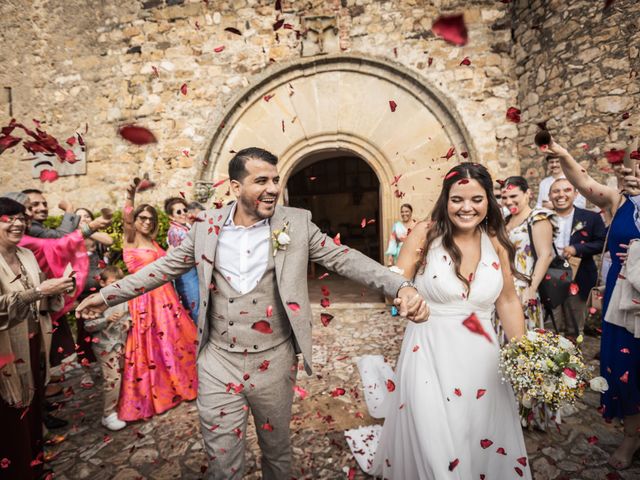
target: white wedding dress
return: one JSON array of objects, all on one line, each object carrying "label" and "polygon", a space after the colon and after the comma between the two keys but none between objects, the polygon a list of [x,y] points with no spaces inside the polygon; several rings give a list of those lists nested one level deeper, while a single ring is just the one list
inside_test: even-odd
[{"label": "white wedding dress", "polygon": [[[418,324],[408,322],[395,374],[380,356],[365,356],[358,362],[370,414],[376,418],[385,417],[384,426],[363,427],[345,432],[349,446],[362,469],[372,475],[395,480],[485,479],[500,480],[531,477],[516,401],[510,385],[502,382],[498,367],[499,343],[491,323],[496,301],[502,289],[503,281],[498,257],[489,237],[483,233],[481,240],[481,258],[472,281],[468,299],[462,282],[456,277],[452,261],[437,238],[431,246],[424,273],[417,275],[415,283],[431,309],[429,321]],[[478,321],[474,329],[473,319],[465,321],[474,313]],[[486,332],[486,336],[478,332],[477,324]]]}]

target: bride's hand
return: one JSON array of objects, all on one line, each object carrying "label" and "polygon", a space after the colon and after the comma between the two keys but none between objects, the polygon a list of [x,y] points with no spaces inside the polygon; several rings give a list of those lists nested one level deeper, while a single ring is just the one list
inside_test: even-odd
[{"label": "bride's hand", "polygon": [[398,293],[398,297],[394,301],[395,306],[398,308],[400,316],[407,318],[417,323],[423,322],[427,320],[429,315],[429,308],[420,294],[413,287],[405,287]]}]

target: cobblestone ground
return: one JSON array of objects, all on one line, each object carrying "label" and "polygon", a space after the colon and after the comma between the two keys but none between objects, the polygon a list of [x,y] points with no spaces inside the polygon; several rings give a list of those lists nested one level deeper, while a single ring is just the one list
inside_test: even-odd
[{"label": "cobblestone ground", "polygon": [[[356,479],[368,478],[357,469],[344,439],[342,430],[376,422],[367,415],[355,360],[360,355],[381,353],[393,363],[398,354],[405,322],[385,313],[384,308],[357,309],[330,308],[335,317],[328,327],[316,326],[314,352],[315,375],[310,378],[301,372],[298,384],[310,393],[305,399],[296,399],[293,410],[292,438],[294,453],[294,475],[300,479],[346,479],[350,470]],[[80,374],[77,370],[68,374],[64,384],[69,395],[61,397],[58,415],[70,421],[70,427],[55,432],[61,442],[48,448],[48,454],[54,456],[50,464],[59,479],[166,479],[173,478],[196,479],[204,477],[206,462],[199,431],[195,402],[186,403],[147,422],[137,422],[118,432],[109,432],[100,425],[101,397],[99,375],[95,372],[96,386],[88,390],[81,389],[79,384]],[[617,473],[606,466],[606,459],[622,436],[621,426],[614,424],[606,424],[597,413],[598,396],[590,391],[578,406],[578,412],[563,419],[562,425],[547,432],[526,432],[526,443],[536,479],[640,479],[640,462],[636,461],[631,469]],[[254,427],[248,430],[247,479],[260,479],[257,466],[259,457]],[[595,365],[593,358],[598,346],[598,339],[586,338],[584,355]],[[329,393],[337,387],[346,388],[345,396],[334,398]],[[597,442],[589,443],[587,438],[597,436]]]}]

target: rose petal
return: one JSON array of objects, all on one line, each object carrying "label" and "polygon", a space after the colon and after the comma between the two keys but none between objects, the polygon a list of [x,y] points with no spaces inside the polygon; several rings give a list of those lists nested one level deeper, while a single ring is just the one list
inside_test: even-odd
[{"label": "rose petal", "polygon": [[157,142],[156,138],[152,132],[146,128],[134,125],[125,125],[119,129],[119,134],[126,140],[134,144],[139,145],[144,145]]},{"label": "rose petal", "polygon": [[623,150],[619,150],[613,149],[604,153],[607,160],[609,164],[613,165],[620,164],[622,163],[625,155],[625,151]]},{"label": "rose petal", "polygon": [[386,382],[386,387],[388,391],[389,392],[394,392],[396,387],[395,384],[391,379],[387,379]]},{"label": "rose petal", "polygon": [[270,323],[264,320],[260,320],[260,321],[253,323],[253,324],[251,328],[255,330],[261,332],[259,333],[270,334],[274,332],[271,328]]},{"label": "rose petal", "polygon": [[471,65],[471,61],[470,61],[469,57],[465,57],[460,63],[460,65],[469,66]]},{"label": "rose petal", "polygon": [[334,317],[333,315],[326,313],[321,313],[320,318],[322,323],[324,327],[327,327],[328,325]]},{"label": "rose petal", "polygon": [[475,313],[471,313],[462,323],[470,332],[480,335],[484,337],[491,343],[493,343],[493,341],[488,333],[484,329],[478,318]]},{"label": "rose petal", "polygon": [[292,311],[296,312],[300,310],[300,306],[298,303],[294,302],[287,302],[287,305]]},{"label": "rose petal", "polygon": [[335,398],[336,397],[345,395],[346,391],[344,388],[343,388],[337,387],[339,388],[335,388],[331,393],[331,396]]},{"label": "rose petal", "polygon": [[455,152],[455,147],[450,147],[446,154],[440,158],[450,159],[454,154]]},{"label": "rose petal", "polygon": [[476,395],[476,399],[478,399],[482,397],[486,393],[486,389],[478,389]]},{"label": "rose petal", "polygon": [[433,33],[448,42],[458,46],[462,46],[466,44],[468,40],[468,32],[464,20],[463,14],[455,14],[457,15],[441,16],[433,23],[432,28]]},{"label": "rose petal", "polygon": [[181,94],[186,96],[188,92],[188,87],[186,83],[185,83],[181,85],[180,90]]},{"label": "rose petal", "polygon": [[296,384],[293,388],[295,394],[299,396],[300,398],[304,400],[308,395],[308,392],[303,388],[297,385]]},{"label": "rose petal", "polygon": [[236,35],[242,35],[241,31],[233,27],[228,27],[223,30],[226,31],[230,33],[232,33]]},{"label": "rose petal", "polygon": [[320,304],[322,308],[328,308],[331,304],[330,300],[326,297],[321,299]]},{"label": "rose petal", "polygon": [[395,101],[394,100],[390,100],[389,103],[389,105],[391,112],[395,112],[397,107],[397,105]]},{"label": "rose petal", "polygon": [[456,458],[456,459],[450,462],[448,467],[449,471],[453,471],[458,465],[459,463],[459,459]]},{"label": "rose petal", "polygon": [[577,284],[575,283],[571,283],[569,287],[569,291],[571,295],[577,295],[579,291],[579,288]]},{"label": "rose petal", "polygon": [[521,119],[520,115],[521,111],[515,107],[509,107],[506,114],[506,118],[510,121],[514,123],[519,123]]},{"label": "rose petal", "polygon": [[491,440],[487,439],[482,439],[480,442],[480,444],[483,449],[485,449],[491,446],[493,443]]}]

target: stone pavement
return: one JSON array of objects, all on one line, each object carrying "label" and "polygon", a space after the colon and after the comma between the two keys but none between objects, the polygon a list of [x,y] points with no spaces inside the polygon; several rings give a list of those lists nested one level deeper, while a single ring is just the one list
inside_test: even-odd
[{"label": "stone pavement", "polygon": [[[299,479],[369,478],[357,468],[344,439],[342,430],[376,422],[367,415],[355,360],[358,355],[383,353],[393,364],[397,358],[405,321],[387,314],[382,304],[370,304],[368,308],[349,309],[334,304],[329,310],[336,318],[325,328],[318,321],[314,333],[314,376],[308,377],[302,372],[297,383],[309,393],[305,399],[297,398],[293,408],[292,436],[294,455],[294,476]],[[94,388],[87,390],[79,388],[79,372],[68,373],[64,386],[69,388],[58,415],[70,421],[72,427],[55,432],[65,437],[63,442],[49,447],[48,453],[54,457],[50,464],[59,480],[143,479],[198,479],[204,477],[206,462],[199,432],[195,402],[185,403],[148,421],[133,423],[120,432],[110,432],[100,426],[101,397],[99,380]],[[606,424],[597,413],[598,395],[589,391],[578,406],[578,412],[563,419],[562,425],[547,432],[526,432],[526,441],[530,459],[537,480],[556,479],[640,479],[640,460],[631,469],[618,473],[607,467],[606,459],[623,434],[618,424]],[[249,427],[247,434],[249,448],[247,452],[247,479],[259,479],[257,442],[254,427]],[[598,347],[598,339],[588,337],[585,342],[585,355],[591,362]],[[347,390],[344,396],[332,397],[331,393],[337,386]],[[594,436],[598,438],[590,443],[587,439]]]}]

